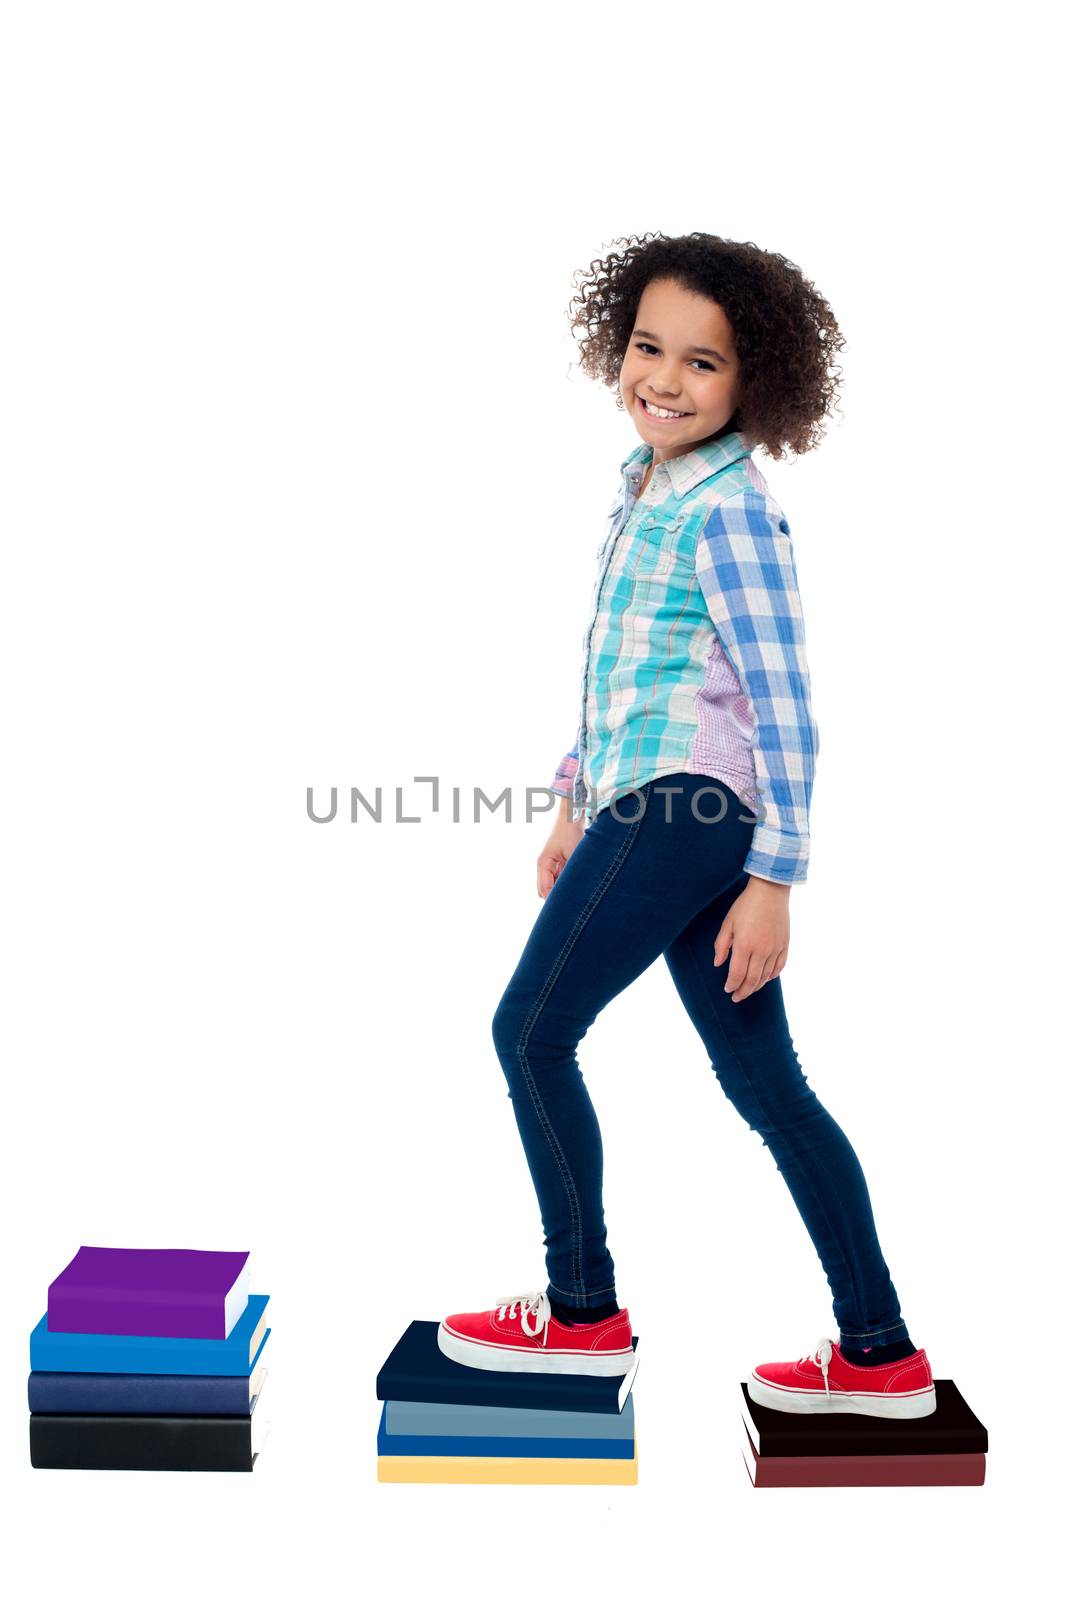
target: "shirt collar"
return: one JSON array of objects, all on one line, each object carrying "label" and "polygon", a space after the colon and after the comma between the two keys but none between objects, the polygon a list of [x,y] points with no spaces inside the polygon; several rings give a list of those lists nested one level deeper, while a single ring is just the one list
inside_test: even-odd
[{"label": "shirt collar", "polygon": [[[732,430],[714,439],[703,442],[685,454],[662,463],[666,468],[674,493],[679,497],[688,493],[709,477],[736,461],[751,454],[751,450],[738,430]],[[641,441],[621,463],[621,474],[631,476],[639,483],[653,455],[653,446]]]}]

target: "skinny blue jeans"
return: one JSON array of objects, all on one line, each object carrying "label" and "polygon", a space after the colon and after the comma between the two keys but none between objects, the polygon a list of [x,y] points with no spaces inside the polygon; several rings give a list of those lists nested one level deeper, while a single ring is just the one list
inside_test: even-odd
[{"label": "skinny blue jeans", "polygon": [[867,1184],[853,1147],[806,1081],[787,1024],[780,975],[738,1003],[724,990],[730,960],[714,967],[714,943],[727,912],[750,879],[743,869],[756,816],[721,780],[679,772],[655,778],[596,813],[547,896],[492,1020],[493,1036],[541,1211],[551,1301],[573,1310],[601,1305],[616,1297],[614,1264],[607,1242],[602,1194],[603,1150],[598,1120],[577,1060],[577,1046],[603,1008],[661,954],[726,1096],[768,1147],[809,1232],[832,1291],[832,1306],[843,1344],[876,1347],[909,1337],[876,1232]]}]

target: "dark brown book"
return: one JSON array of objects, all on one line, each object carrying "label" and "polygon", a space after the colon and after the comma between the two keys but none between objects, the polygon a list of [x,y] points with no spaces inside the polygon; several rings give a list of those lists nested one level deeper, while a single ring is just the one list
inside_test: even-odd
[{"label": "dark brown book", "polygon": [[857,1457],[986,1454],[988,1447],[987,1431],[966,1402],[951,1379],[935,1379],[936,1410],[928,1416],[909,1419],[878,1418],[845,1412],[790,1413],[765,1407],[750,1399],[745,1381],[741,1383],[741,1415],[752,1444],[763,1460],[772,1457]]}]

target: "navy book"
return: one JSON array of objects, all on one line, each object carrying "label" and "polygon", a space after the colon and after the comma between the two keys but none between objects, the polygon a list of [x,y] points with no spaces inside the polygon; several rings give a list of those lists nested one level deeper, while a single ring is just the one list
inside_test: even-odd
[{"label": "navy book", "polygon": [[437,1341],[439,1322],[412,1321],[378,1372],[376,1389],[377,1399],[608,1413],[621,1412],[636,1374],[639,1357],[637,1335],[631,1340],[636,1354],[633,1366],[623,1375],[610,1376],[488,1371],[455,1363],[440,1350]]},{"label": "navy book", "polygon": [[39,1414],[249,1415],[266,1375],[266,1367],[257,1359],[249,1376],[114,1373],[30,1372],[28,1384],[29,1411]]}]

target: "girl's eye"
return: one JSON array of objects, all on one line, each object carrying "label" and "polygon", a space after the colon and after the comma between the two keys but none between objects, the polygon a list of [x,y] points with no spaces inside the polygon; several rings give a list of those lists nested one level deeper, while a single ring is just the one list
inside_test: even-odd
[{"label": "girl's eye", "polygon": [[[648,350],[655,352],[657,347],[645,341],[637,341],[635,347],[641,351]],[[719,370],[711,363],[703,358],[692,358],[699,364],[711,371]]]}]

